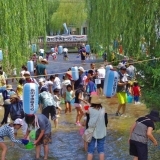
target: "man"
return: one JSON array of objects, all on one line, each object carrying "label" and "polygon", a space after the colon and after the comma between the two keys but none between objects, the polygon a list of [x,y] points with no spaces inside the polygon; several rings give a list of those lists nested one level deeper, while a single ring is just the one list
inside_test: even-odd
[{"label": "man", "polygon": [[134,67],[132,62],[130,63],[129,64],[129,65],[126,70],[127,74],[128,74],[129,78],[131,81],[134,80],[135,80],[135,76],[136,68]]},{"label": "man", "polygon": [[77,90],[79,88],[83,88],[84,86],[84,82],[87,77],[85,74],[85,72],[84,68],[80,66],[78,69],[79,71],[79,79],[78,80],[74,82],[74,89]]},{"label": "man", "polygon": [[46,64],[48,64],[48,61],[45,59],[41,59],[39,64],[37,64],[35,74],[36,77],[37,75],[39,78],[42,77],[46,77],[47,79],[47,75]]},{"label": "man", "polygon": [[97,85],[98,94],[101,95],[103,94],[104,81],[105,77],[105,69],[103,65],[101,65],[101,66],[97,71],[98,75],[98,79],[102,80],[101,81],[101,82],[102,83],[98,84]]},{"label": "man", "polygon": [[119,104],[116,114],[116,116],[120,116],[120,114],[121,116],[120,111],[122,107],[122,116],[125,112],[126,104],[127,100],[126,87],[126,86],[128,82],[126,74],[126,68],[127,67],[123,66],[120,68],[119,75],[119,76],[117,88],[117,93]]}]

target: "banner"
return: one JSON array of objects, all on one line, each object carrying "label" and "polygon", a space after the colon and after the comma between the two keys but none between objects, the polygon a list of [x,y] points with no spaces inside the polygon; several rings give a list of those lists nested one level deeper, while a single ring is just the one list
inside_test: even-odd
[{"label": "banner", "polygon": [[66,35],[64,36],[59,35],[55,36],[46,36],[46,42],[77,42],[82,41],[86,42],[87,40],[87,35]]}]

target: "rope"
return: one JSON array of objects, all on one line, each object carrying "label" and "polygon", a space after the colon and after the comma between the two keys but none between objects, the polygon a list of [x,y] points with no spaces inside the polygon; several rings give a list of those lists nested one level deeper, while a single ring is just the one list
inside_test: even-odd
[{"label": "rope", "polygon": [[[131,64],[136,64],[149,61],[154,60],[159,60],[160,58],[160,57],[156,57],[158,58],[153,58],[145,60],[137,61],[136,61]],[[30,76],[30,77],[35,78],[38,77],[36,78],[40,77],[44,77],[52,75],[54,74],[46,74],[48,75],[42,75],[34,76]],[[24,77],[10,77],[6,79],[9,79],[7,80],[12,79],[19,79]],[[64,72],[60,72],[54,73],[55,74],[66,74],[68,71]],[[73,64],[73,66],[77,65],[75,66],[80,66],[83,64]],[[119,61],[110,61],[112,62],[108,62],[108,63],[117,62]],[[95,62],[96,64],[101,63],[103,62]],[[60,63],[63,64],[61,63],[63,62],[58,62],[56,63]],[[63,63],[64,64],[69,64],[67,63]],[[84,71],[90,70],[88,69]],[[117,66],[112,66],[115,67]],[[87,64],[86,62],[85,64]],[[90,65],[90,62],[89,63]]]}]

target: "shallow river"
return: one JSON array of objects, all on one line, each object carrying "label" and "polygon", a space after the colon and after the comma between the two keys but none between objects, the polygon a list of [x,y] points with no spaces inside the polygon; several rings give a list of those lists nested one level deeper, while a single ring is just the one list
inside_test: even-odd
[{"label": "shallow river", "polygon": [[[140,106],[128,105],[127,108],[127,118],[116,117],[114,116],[117,106],[117,102],[116,98],[110,99],[105,99],[105,97],[103,101],[106,109],[109,114],[109,120],[108,131],[105,143],[105,150],[106,160],[131,160],[132,158],[128,152],[128,143],[127,143],[129,128],[134,121],[137,117],[146,113],[146,110],[144,106]],[[86,160],[86,154],[83,148],[83,142],[81,137],[79,134],[79,127],[74,125],[76,112],[73,108],[72,114],[64,115],[64,111],[62,111],[61,117],[59,119],[59,124],[58,129],[55,129],[52,123],[52,144],[50,145],[49,156],[49,160]],[[56,73],[64,72],[70,67],[74,65],[81,65],[80,59],[76,58],[77,54],[69,54],[69,61],[63,61],[62,55],[58,55],[57,61],[53,62],[50,57],[50,62],[47,68],[49,74]],[[9,142],[8,144],[9,148],[7,156],[7,160],[33,160],[35,155],[35,150],[28,150],[24,149],[24,146],[16,144],[14,147],[11,147]],[[149,160],[156,160],[160,159],[160,153],[159,147],[154,148],[154,147],[150,145],[150,149]],[[84,69],[89,69],[89,65],[91,61],[90,59],[85,66],[84,64]],[[98,155],[96,151],[95,153],[94,160],[98,160]],[[42,157],[44,152],[41,152]],[[62,107],[64,109],[63,104]]]}]

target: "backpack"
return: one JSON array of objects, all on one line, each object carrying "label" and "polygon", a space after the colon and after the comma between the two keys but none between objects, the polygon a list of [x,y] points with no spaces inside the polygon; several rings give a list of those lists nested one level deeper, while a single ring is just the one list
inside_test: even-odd
[{"label": "backpack", "polygon": [[10,104],[10,114],[11,118],[13,121],[17,119],[18,118],[23,119],[24,118],[24,114],[22,101],[18,101],[17,103]]}]

